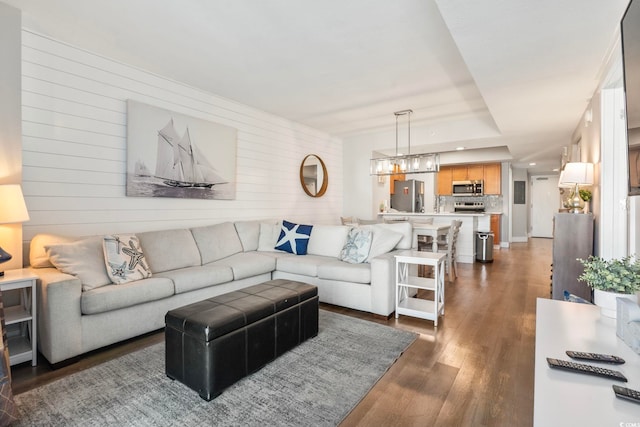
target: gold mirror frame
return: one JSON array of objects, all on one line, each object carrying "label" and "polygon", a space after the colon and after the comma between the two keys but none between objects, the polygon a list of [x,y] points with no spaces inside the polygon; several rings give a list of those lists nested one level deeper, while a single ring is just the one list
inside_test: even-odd
[{"label": "gold mirror frame", "polygon": [[[328,183],[328,175],[327,170],[325,164],[322,159],[318,156],[314,154],[308,154],[303,160],[301,164],[299,173],[301,185],[304,191],[308,196],[316,198],[324,195],[327,189]],[[322,171],[322,181],[318,191],[316,191],[314,195],[310,188],[309,177],[305,180],[304,170],[306,160],[316,158],[321,167]],[[317,188],[317,182],[314,182],[315,188]],[[313,180],[317,180],[317,173],[316,176]]]}]

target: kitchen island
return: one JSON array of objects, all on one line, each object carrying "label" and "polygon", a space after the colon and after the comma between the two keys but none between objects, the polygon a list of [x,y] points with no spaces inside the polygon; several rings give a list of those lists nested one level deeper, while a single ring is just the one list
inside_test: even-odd
[{"label": "kitchen island", "polygon": [[462,225],[459,232],[457,244],[456,259],[458,263],[473,263],[475,260],[475,235],[478,230],[478,219],[485,216],[485,213],[464,213],[454,212],[432,213],[389,212],[379,214],[380,217],[386,220],[408,220],[412,222],[418,222],[425,219],[432,218],[434,224],[449,224],[454,220],[462,221]]},{"label": "kitchen island", "polygon": [[418,222],[429,218],[433,218],[433,224],[449,224],[454,220],[462,221],[462,225],[458,236],[456,260],[461,263],[473,263],[475,260],[475,236],[477,231],[489,231],[484,224],[488,224],[487,218],[496,213],[488,213],[484,212],[472,213],[451,212],[433,213],[388,212],[379,214],[380,218],[388,220],[407,220],[413,222]]}]

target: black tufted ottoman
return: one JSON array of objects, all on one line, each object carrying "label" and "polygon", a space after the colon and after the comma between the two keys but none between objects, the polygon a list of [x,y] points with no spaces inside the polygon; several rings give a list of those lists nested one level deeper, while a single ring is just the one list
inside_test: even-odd
[{"label": "black tufted ottoman", "polygon": [[197,392],[204,399],[208,401],[220,394],[224,389],[249,374],[259,369],[285,352],[318,333],[318,304],[317,287],[301,282],[279,279],[235,291],[169,311],[165,316],[166,364],[166,373],[170,378],[178,380]]}]

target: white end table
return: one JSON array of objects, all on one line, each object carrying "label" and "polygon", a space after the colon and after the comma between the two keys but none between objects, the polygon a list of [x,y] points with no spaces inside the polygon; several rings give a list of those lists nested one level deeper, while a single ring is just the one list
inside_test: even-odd
[{"label": "white end table", "polygon": [[[401,314],[434,321],[436,328],[439,315],[444,315],[444,265],[447,254],[411,250],[401,252],[395,255],[396,263],[396,297],[395,318]],[[411,269],[412,265],[425,265],[433,267],[434,273],[434,278],[417,277],[417,269]],[[433,300],[409,297],[410,289],[426,289],[434,292]]]},{"label": "white end table", "polygon": [[0,276],[0,291],[4,292],[9,290],[20,289],[20,304],[13,306],[4,306],[5,321],[5,325],[20,324],[20,334],[16,336],[8,336],[8,344],[10,356],[10,365],[18,364],[30,360],[32,366],[36,366],[37,360],[36,285],[37,276],[27,269],[6,270],[4,276]]}]

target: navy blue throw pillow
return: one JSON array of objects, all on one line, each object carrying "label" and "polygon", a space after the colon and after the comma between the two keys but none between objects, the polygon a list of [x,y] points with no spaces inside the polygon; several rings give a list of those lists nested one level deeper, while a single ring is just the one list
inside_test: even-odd
[{"label": "navy blue throw pillow", "polygon": [[306,255],[310,235],[312,230],[313,225],[296,224],[283,220],[281,231],[275,247],[275,249],[298,255]]},{"label": "navy blue throw pillow", "polygon": [[587,304],[592,304],[591,302],[569,292],[570,291],[564,290],[563,294],[564,298],[565,301],[578,303]]}]

